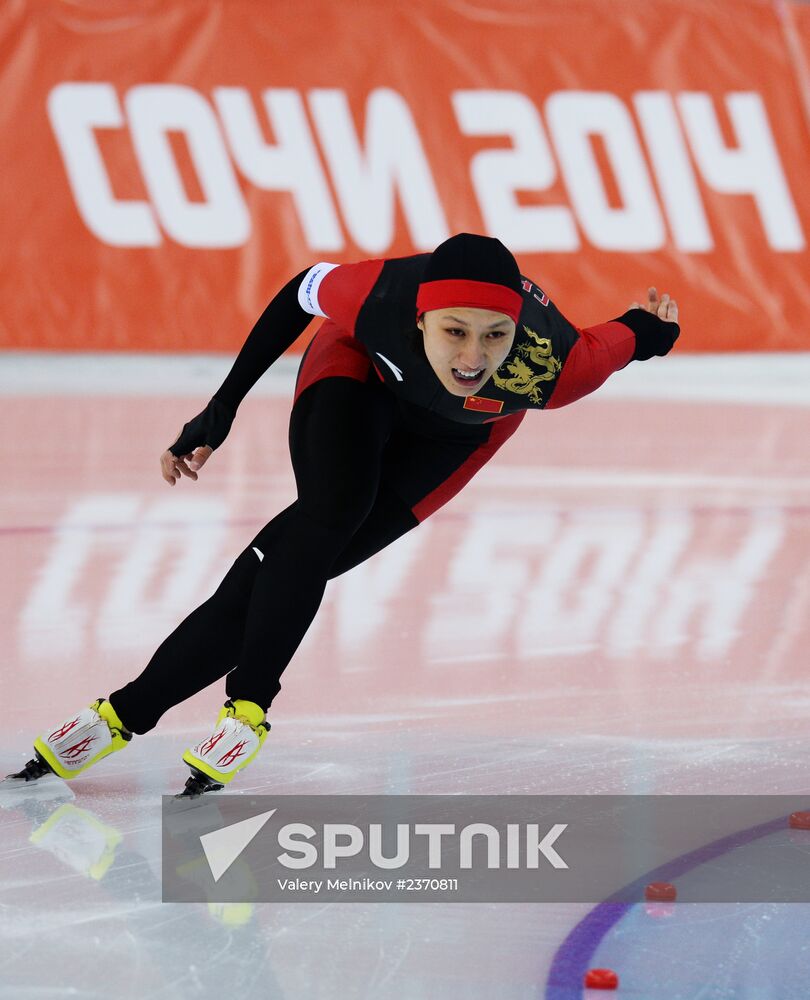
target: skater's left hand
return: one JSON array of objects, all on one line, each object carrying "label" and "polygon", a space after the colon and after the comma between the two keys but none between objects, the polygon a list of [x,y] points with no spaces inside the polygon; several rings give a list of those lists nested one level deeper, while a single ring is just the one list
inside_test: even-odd
[{"label": "skater's left hand", "polygon": [[166,450],[160,457],[162,476],[172,487],[181,478],[181,474],[195,481],[198,479],[197,471],[203,466],[213,452],[212,448],[208,446],[200,446],[187,455],[175,456],[170,450]]},{"label": "skater's left hand", "polygon": [[659,299],[657,291],[655,287],[648,288],[648,302],[643,304],[634,301],[628,309],[640,308],[653,314],[658,316],[659,319],[669,322],[678,323],[678,309],[677,302],[673,299],[671,299],[669,293],[664,293]]}]

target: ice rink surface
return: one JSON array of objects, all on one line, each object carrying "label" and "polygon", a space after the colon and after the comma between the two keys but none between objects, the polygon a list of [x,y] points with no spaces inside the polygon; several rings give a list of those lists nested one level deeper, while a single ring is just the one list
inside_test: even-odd
[{"label": "ice rink surface", "polygon": [[[285,676],[263,755],[231,786],[234,793],[793,794],[810,796],[810,559],[810,355],[679,356],[631,366],[592,397],[563,410],[529,414],[516,435],[459,497],[399,543],[330,585],[320,614]],[[180,752],[207,733],[224,696],[218,685],[166,714],[159,728],[68,786],[54,777],[30,789],[0,790],[0,994],[3,1000],[54,998],[217,998],[249,987],[251,997],[340,1000],[559,1000],[610,995],[581,989],[583,970],[606,965],[620,974],[618,998],[684,1000],[804,997],[810,980],[810,904],[678,905],[663,919],[638,906],[463,904],[163,904],[160,886],[160,795],[180,790],[186,775]],[[218,386],[229,363],[211,358],[44,357],[7,354],[0,361],[3,484],[0,518],[2,725],[0,773],[16,770],[28,759],[33,736],[139,673],[162,638],[213,589],[237,553],[294,494],[285,438],[293,371],[286,362],[261,382],[241,408],[229,438],[200,475],[170,490],[160,477],[157,457]]]}]

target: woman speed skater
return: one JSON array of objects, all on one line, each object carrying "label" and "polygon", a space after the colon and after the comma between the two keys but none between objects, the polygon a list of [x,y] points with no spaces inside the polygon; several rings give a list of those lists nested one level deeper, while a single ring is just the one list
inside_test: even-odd
[{"label": "woman speed skater", "polygon": [[317,316],[323,319],[301,360],[291,411],[288,439],[298,498],[262,528],[238,556],[213,595],[196,609],[162,642],[140,675],[36,738],[33,759],[12,779],[33,780],[51,772],[70,780],[155,727],[166,710],[225,677],[226,700],[210,733],[182,754],[191,771],[183,795],[193,796],[225,786],[258,754],[268,734],[267,712],[280,689],[279,681],[319,608],[327,581],[361,563],[419,525],[462,489],[519,427],[527,411],[563,407],[596,390],[614,370],[669,352],[679,335],[677,302],[651,288],[646,302],[605,323],[582,329],[569,322],[534,281],[523,276],[511,252],[497,239],[462,232],[426,254],[341,265],[317,263],[293,277],[269,303],[244,344],[222,386],[161,457],[162,477],[173,487],[184,477],[194,480],[226,438],[241,401],[255,383]]}]

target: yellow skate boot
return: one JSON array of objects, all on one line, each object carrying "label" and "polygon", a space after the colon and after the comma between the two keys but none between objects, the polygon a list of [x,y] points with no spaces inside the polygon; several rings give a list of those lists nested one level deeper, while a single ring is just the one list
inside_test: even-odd
[{"label": "yellow skate boot", "polygon": [[68,780],[85,771],[98,761],[112,753],[125,747],[132,740],[132,734],[126,730],[110,702],[100,697],[93,704],[67,719],[48,734],[40,736],[34,742],[36,757],[20,772],[12,777],[27,781],[34,780],[50,772]]},{"label": "yellow skate boot", "polygon": [[178,798],[196,797],[207,791],[219,790],[256,757],[271,727],[266,720],[264,711],[258,704],[245,700],[228,700],[220,711],[212,734],[193,747],[184,751],[183,760],[192,768],[192,776],[187,780],[185,788]]}]

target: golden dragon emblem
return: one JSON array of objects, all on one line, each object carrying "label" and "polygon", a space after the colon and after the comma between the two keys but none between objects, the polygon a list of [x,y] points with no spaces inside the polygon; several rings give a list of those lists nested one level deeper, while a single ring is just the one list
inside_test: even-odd
[{"label": "golden dragon emblem", "polygon": [[[499,388],[528,396],[532,403],[539,405],[543,399],[540,383],[554,379],[561,369],[561,364],[558,358],[553,357],[551,340],[540,336],[534,331],[524,325],[523,330],[530,340],[517,345],[514,355],[509,358],[493,376],[493,380]],[[543,369],[543,373],[538,373],[527,361]],[[504,377],[500,373],[505,368],[511,377]]]}]

